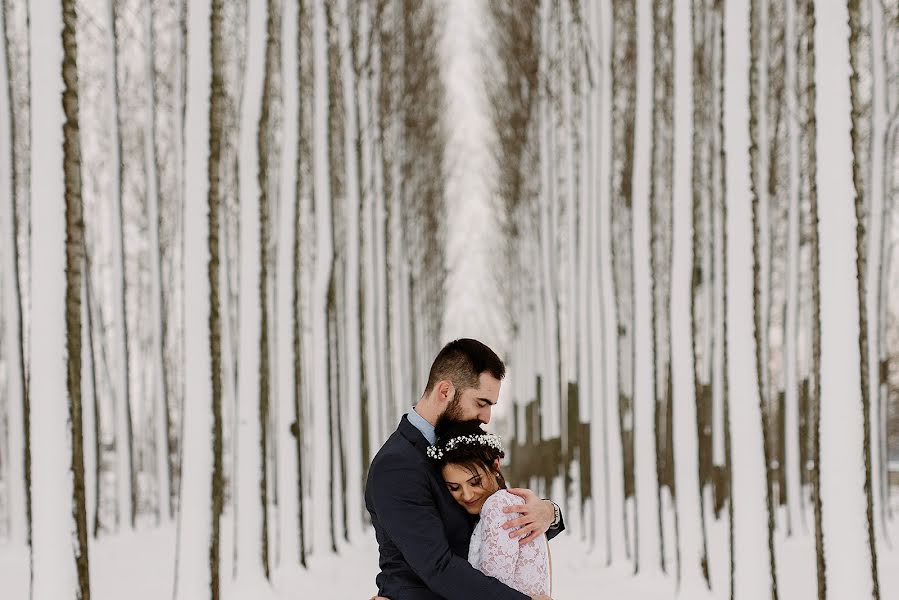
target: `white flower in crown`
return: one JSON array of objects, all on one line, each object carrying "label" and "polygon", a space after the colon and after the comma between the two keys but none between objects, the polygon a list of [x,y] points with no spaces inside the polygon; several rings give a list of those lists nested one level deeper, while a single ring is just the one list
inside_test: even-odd
[{"label": "white flower in crown", "polygon": [[459,446],[464,444],[489,446],[500,452],[504,452],[504,448],[500,437],[494,434],[485,433],[483,434],[475,434],[455,437],[451,439],[442,447],[435,444],[428,447],[426,451],[427,456],[434,460],[438,460],[442,459],[446,452],[450,452]]}]

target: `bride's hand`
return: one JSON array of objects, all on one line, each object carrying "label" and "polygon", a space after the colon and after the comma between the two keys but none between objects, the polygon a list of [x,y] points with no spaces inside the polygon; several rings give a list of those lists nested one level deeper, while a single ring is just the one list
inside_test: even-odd
[{"label": "bride's hand", "polygon": [[541,595],[533,597],[532,596],[532,600],[553,600],[549,596]]},{"label": "bride's hand", "polygon": [[371,600],[388,600],[390,599],[383,597],[379,596],[375,596],[370,599]]}]

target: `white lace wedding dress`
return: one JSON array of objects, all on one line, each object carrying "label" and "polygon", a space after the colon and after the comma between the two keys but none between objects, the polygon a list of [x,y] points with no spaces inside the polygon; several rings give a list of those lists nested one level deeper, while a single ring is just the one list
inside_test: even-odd
[{"label": "white lace wedding dress", "polygon": [[501,489],[489,497],[482,508],[479,521],[472,535],[469,551],[469,561],[474,567],[514,589],[530,596],[542,595],[551,595],[551,578],[549,552],[546,536],[542,535],[535,540],[523,546],[519,546],[519,538],[509,538],[509,530],[502,529],[502,524],[517,515],[502,512],[505,507],[524,503],[523,499]]}]

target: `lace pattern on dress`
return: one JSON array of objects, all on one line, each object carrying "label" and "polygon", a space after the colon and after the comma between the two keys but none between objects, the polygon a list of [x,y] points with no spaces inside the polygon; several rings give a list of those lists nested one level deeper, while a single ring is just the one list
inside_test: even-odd
[{"label": "lace pattern on dress", "polygon": [[469,561],[474,567],[514,589],[530,596],[550,595],[550,574],[547,541],[545,535],[540,537],[524,546],[520,546],[517,538],[510,538],[508,534],[512,530],[502,530],[502,524],[516,516],[502,512],[505,507],[525,503],[522,499],[504,490],[499,490],[487,499],[481,511],[480,519],[472,535],[469,552]]}]

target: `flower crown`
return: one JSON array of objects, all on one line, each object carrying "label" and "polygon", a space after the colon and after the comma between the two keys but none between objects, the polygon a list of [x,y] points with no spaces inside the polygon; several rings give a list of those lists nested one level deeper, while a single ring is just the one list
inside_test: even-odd
[{"label": "flower crown", "polygon": [[505,451],[500,437],[494,434],[485,433],[483,434],[477,434],[465,435],[452,438],[442,446],[436,445],[429,446],[426,451],[428,457],[434,460],[439,460],[443,458],[445,454],[450,452],[461,445],[475,445],[488,446],[502,453]]}]

